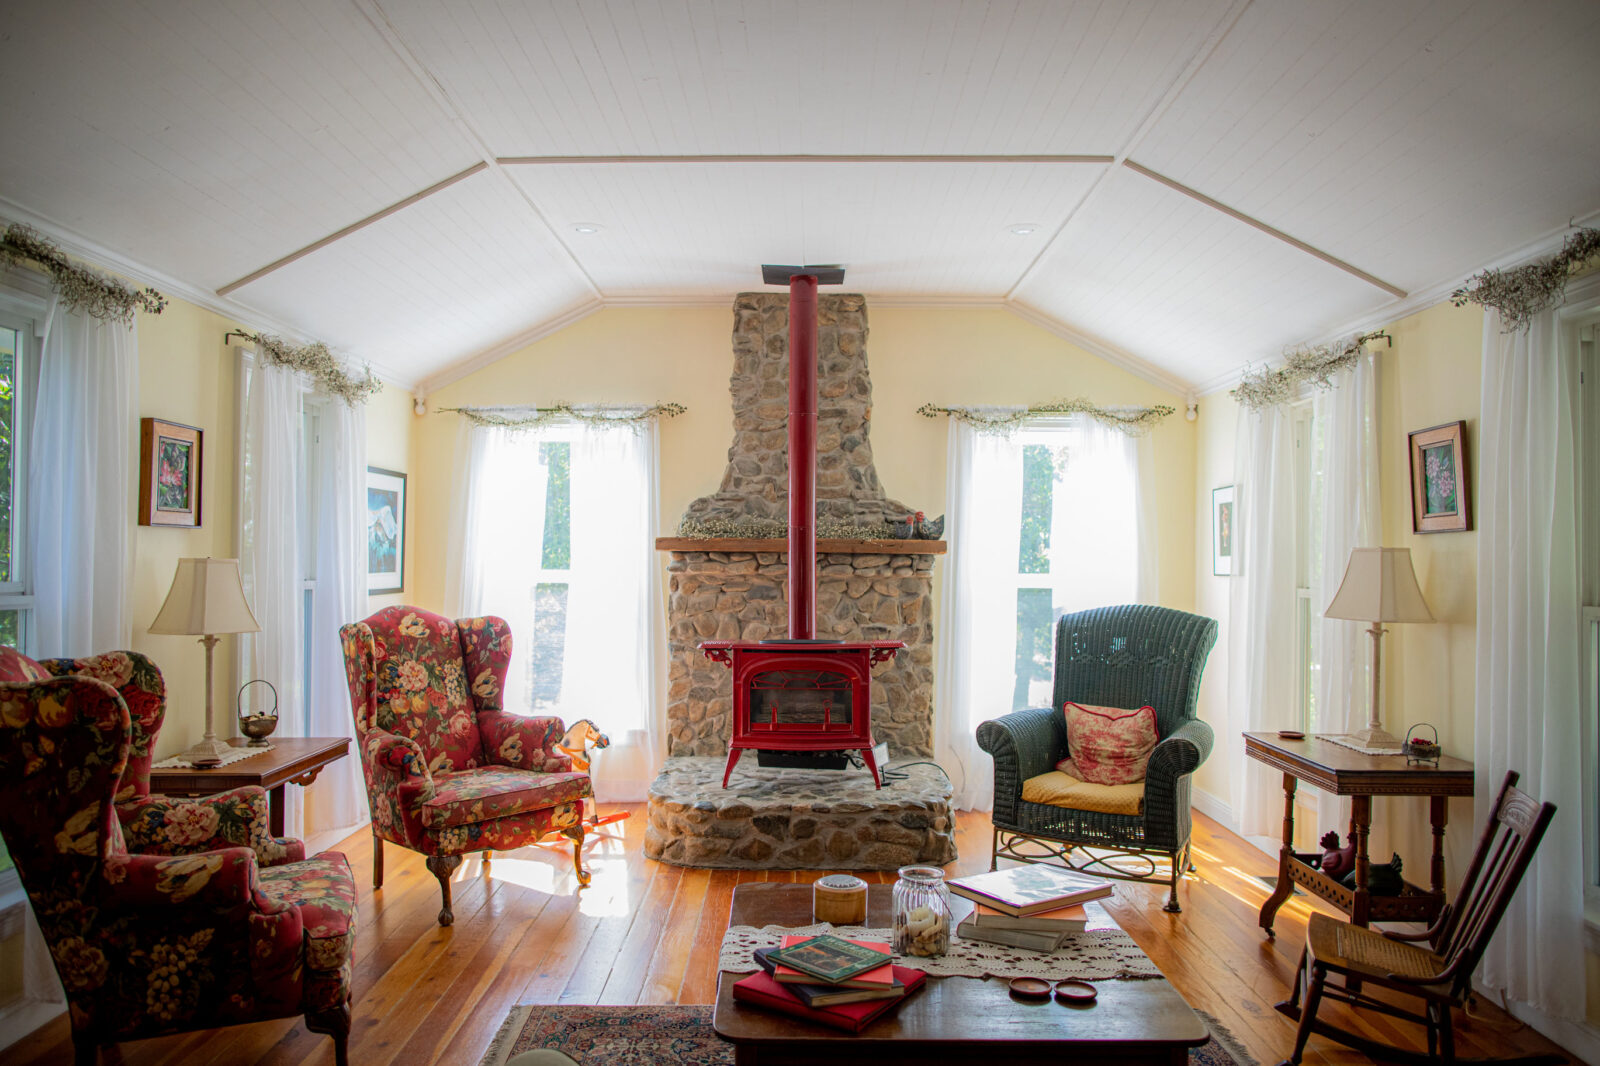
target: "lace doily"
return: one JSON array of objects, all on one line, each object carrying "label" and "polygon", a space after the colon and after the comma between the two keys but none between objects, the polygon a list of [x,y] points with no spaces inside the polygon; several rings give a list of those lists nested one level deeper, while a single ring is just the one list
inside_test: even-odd
[{"label": "lace doily", "polygon": [[[1071,935],[1059,950],[1048,953],[951,937],[949,953],[934,957],[895,957],[896,961],[934,976],[998,977],[1006,979],[1025,976],[1056,980],[1071,978],[1090,980],[1160,978],[1161,973],[1127,933],[1111,929],[1087,931]],[[760,928],[744,925],[730,927],[724,935],[719,956],[719,969],[739,973],[756,971],[753,950],[778,946],[785,934],[814,935],[829,932],[851,939],[892,943],[891,929],[853,926],[834,927],[824,922],[800,927],[766,926]]]},{"label": "lace doily", "polygon": [[1371,747],[1363,745],[1354,734],[1315,734],[1315,739],[1325,740],[1332,743],[1367,755],[1390,756],[1400,756],[1406,754],[1402,747]]},{"label": "lace doily", "polygon": [[[260,747],[241,746],[232,748],[221,756],[219,766],[225,766],[273,749],[269,742],[268,746]],[[178,755],[153,763],[152,769],[195,769],[194,763],[182,755]]]}]

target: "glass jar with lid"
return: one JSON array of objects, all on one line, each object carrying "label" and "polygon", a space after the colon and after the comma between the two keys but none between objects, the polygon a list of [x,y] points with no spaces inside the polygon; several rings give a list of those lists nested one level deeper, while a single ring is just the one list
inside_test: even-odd
[{"label": "glass jar with lid", "polygon": [[924,866],[909,866],[898,869],[898,879],[893,888],[892,922],[893,926],[893,951],[904,956],[931,957],[945,954],[949,950],[951,913],[943,871],[936,867]]}]

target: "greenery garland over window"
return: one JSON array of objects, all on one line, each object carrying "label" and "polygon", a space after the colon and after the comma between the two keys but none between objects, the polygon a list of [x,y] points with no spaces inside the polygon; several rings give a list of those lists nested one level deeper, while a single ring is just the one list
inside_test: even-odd
[{"label": "greenery garland over window", "polygon": [[1143,434],[1158,422],[1174,413],[1174,407],[1163,405],[1141,408],[1108,408],[1099,406],[1083,398],[1077,398],[1034,405],[1026,408],[999,408],[941,407],[929,402],[918,409],[918,413],[930,419],[943,414],[977,427],[980,431],[1009,432],[1018,428],[1028,419],[1048,415],[1083,414],[1106,426],[1135,436]]},{"label": "greenery garland over window", "polygon": [[1590,260],[1600,255],[1600,230],[1583,228],[1569,236],[1558,253],[1546,259],[1504,270],[1486,270],[1472,277],[1466,286],[1451,293],[1451,302],[1458,307],[1470,302],[1500,312],[1506,333],[1528,329],[1534,316],[1560,302],[1567,280]]},{"label": "greenery garland over window", "polygon": [[294,345],[274,335],[236,331],[227,336],[240,336],[253,342],[266,362],[305,373],[311,377],[320,390],[339,397],[352,406],[366,402],[370,396],[383,388],[383,383],[365,366],[359,378],[352,376],[332,354],[327,345],[319,341],[304,345]]},{"label": "greenery garland over window", "polygon": [[1304,385],[1325,389],[1332,387],[1331,376],[1358,361],[1365,344],[1381,339],[1392,344],[1392,337],[1381,331],[1374,331],[1353,338],[1341,344],[1337,343],[1288,351],[1282,365],[1274,369],[1246,370],[1241,377],[1240,384],[1229,393],[1243,406],[1256,409],[1289,402],[1295,399]]},{"label": "greenery garland over window", "polygon": [[108,321],[117,321],[132,325],[139,310],[158,315],[167,305],[167,299],[154,288],[136,289],[124,282],[72,261],[56,245],[25,225],[11,224],[0,241],[0,261],[8,265],[16,265],[26,261],[40,265],[51,278],[55,290],[68,310]]},{"label": "greenery garland over window", "polygon": [[582,405],[578,406],[562,403],[547,407],[507,406],[503,407],[452,407],[439,410],[458,413],[475,424],[514,429],[527,429],[558,422],[574,421],[589,425],[626,425],[640,427],[658,419],[675,417],[686,412],[687,408],[680,404],[669,402],[642,408],[637,406]]},{"label": "greenery garland over window", "polygon": [[[685,516],[680,522],[677,535],[686,539],[785,539],[788,535],[788,522],[756,519],[722,520],[703,521]],[[824,517],[816,519],[815,533],[816,539],[883,540],[895,539],[888,524],[862,525]]]}]

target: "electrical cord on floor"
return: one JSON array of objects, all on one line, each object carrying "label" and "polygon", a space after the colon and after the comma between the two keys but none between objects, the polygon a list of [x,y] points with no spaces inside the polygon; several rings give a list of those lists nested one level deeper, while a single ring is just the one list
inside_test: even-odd
[{"label": "electrical cord on floor", "polygon": [[[896,783],[906,780],[910,775],[904,771],[909,767],[922,765],[935,767],[949,784],[954,785],[947,772],[938,763],[927,760],[920,760],[896,765],[893,769],[886,766],[879,768],[879,776],[881,781],[886,784]],[[846,755],[852,767],[865,770],[866,764],[858,752],[853,751]]]}]

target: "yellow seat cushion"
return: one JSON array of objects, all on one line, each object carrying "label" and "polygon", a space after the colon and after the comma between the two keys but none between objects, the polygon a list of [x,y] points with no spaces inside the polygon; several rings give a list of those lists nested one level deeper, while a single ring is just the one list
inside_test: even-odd
[{"label": "yellow seat cushion", "polygon": [[1142,814],[1145,783],[1141,781],[1127,784],[1105,785],[1090,783],[1060,771],[1053,771],[1027,779],[1024,783],[1021,797],[1024,801],[1071,809],[1110,814],[1138,816]]}]

